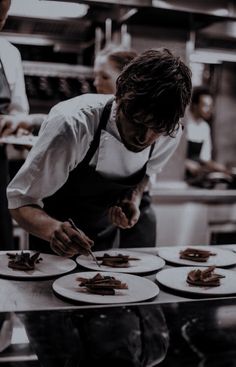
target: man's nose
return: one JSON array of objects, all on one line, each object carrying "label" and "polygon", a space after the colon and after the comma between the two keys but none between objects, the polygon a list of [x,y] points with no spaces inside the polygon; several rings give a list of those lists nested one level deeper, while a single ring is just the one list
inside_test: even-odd
[{"label": "man's nose", "polygon": [[137,140],[139,144],[143,144],[148,143],[151,141],[155,141],[158,136],[159,135],[152,130],[153,129],[147,128],[141,132],[137,136]]}]

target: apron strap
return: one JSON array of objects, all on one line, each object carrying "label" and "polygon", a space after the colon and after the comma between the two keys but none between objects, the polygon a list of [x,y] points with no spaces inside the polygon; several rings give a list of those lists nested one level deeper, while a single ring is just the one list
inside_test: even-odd
[{"label": "apron strap", "polygon": [[155,142],[151,145],[150,149],[148,159],[150,159],[153,152],[155,146]]},{"label": "apron strap", "polygon": [[114,98],[108,100],[102,112],[102,113],[97,131],[95,133],[94,137],[86,154],[81,164],[89,164],[90,161],[94,155],[99,145],[100,139],[101,131],[106,128],[107,123],[110,115],[112,105]]}]

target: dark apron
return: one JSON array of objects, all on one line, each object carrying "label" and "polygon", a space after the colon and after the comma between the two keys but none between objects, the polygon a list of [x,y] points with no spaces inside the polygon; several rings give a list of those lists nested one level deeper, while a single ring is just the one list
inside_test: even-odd
[{"label": "dark apron", "polygon": [[198,142],[188,141],[187,144],[187,158],[192,160],[199,161],[200,159],[200,155],[203,143],[204,142]]},{"label": "dark apron", "polygon": [[[8,205],[6,193],[6,190],[9,179],[8,178],[8,161],[5,146],[0,144],[0,250],[9,250],[14,248],[13,240],[12,223],[11,217],[8,209]],[[9,85],[1,62],[0,60],[0,115],[9,114],[8,110],[11,100],[11,94]]]},{"label": "dark apron", "polygon": [[[95,241],[94,250],[102,250],[112,247],[112,241],[117,231],[117,227],[110,225],[108,218],[108,209],[129,193],[139,184],[146,174],[146,163],[141,170],[130,176],[123,179],[115,180],[109,179],[96,172],[95,168],[89,165],[91,160],[99,146],[101,131],[105,129],[110,115],[111,107],[113,100],[109,100],[102,113],[98,128],[88,151],[82,162],[70,173],[67,181],[57,192],[50,197],[44,199],[44,210],[51,216],[61,221],[65,221],[72,218],[78,227],[82,230]],[[46,251],[49,247],[48,244],[44,241],[38,239],[30,240],[30,248]],[[154,145],[150,149],[149,158],[153,150]]]}]

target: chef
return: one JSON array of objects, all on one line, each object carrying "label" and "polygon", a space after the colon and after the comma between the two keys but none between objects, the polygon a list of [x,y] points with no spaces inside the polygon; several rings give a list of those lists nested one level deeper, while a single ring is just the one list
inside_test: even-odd
[{"label": "chef", "polygon": [[[94,64],[94,83],[97,93],[104,94],[115,94],[116,88],[116,81],[123,68],[138,55],[134,50],[127,50],[109,46],[97,53]],[[117,239],[115,245],[120,248],[143,247],[151,247],[156,245],[156,217],[154,209],[151,203],[151,198],[149,192],[149,187],[146,187],[143,193],[139,208],[140,210],[140,216],[138,221],[132,228],[124,229],[120,229],[117,232]],[[153,179],[157,178],[154,175]]]},{"label": "chef", "polygon": [[[3,37],[0,37],[0,137],[6,126],[4,120],[6,115],[11,116],[11,120],[19,116],[28,114],[29,108],[25,90],[25,86],[21,58],[19,51]],[[11,217],[7,205],[6,189],[8,181],[8,160],[5,145],[0,144],[0,249],[14,249]],[[10,6],[10,0],[0,0],[0,31],[5,23],[7,16],[7,12]]]},{"label": "chef", "polygon": [[[27,231],[45,241],[42,251],[50,248],[59,255],[70,257],[78,253],[87,253],[92,245],[97,249],[111,248],[113,234],[117,227],[130,229],[137,222],[140,214],[139,206],[143,191],[147,184],[149,175],[159,172],[175,150],[183,133],[180,121],[190,100],[191,92],[191,72],[187,66],[167,49],[145,51],[132,61],[122,72],[117,81],[116,96],[87,94],[60,103],[53,107],[41,128],[38,141],[29,154],[25,163],[9,185],[8,190],[9,207],[14,218]],[[69,218],[73,220],[79,230],[73,227]]]}]

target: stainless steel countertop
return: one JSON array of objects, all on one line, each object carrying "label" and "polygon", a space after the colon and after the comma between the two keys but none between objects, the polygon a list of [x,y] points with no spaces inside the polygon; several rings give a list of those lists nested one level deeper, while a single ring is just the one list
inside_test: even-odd
[{"label": "stainless steel countertop", "polygon": [[[0,301],[0,312],[7,312],[11,311],[14,312],[33,311],[56,310],[61,310],[106,307],[121,306],[124,304],[108,305],[95,305],[80,303],[73,303],[59,298],[53,293],[52,284],[55,279],[46,280],[22,281],[5,279],[1,278],[0,283],[1,294]],[[153,300],[140,303],[138,304],[154,304],[175,303],[187,301],[191,302],[195,301],[199,301],[200,298],[192,299],[179,296],[168,293],[162,290],[161,289],[159,295]],[[156,254],[159,248],[155,247],[156,248],[136,248],[136,250],[146,252],[152,254]],[[236,294],[235,297],[221,297],[213,298],[218,300],[227,298],[236,299]],[[229,249],[233,246],[236,247],[236,245],[225,245],[219,247]],[[147,276],[151,280],[155,281],[155,273]],[[235,271],[236,271],[236,266],[229,269]],[[210,298],[205,298],[202,300],[207,300]],[[78,267],[75,271],[79,271]]]},{"label": "stainless steel countertop", "polygon": [[161,183],[163,184],[154,185],[150,191],[151,195],[155,201],[167,201],[171,202],[176,201],[188,201],[207,202],[211,202],[236,203],[236,190],[222,189],[206,189],[188,186],[186,183],[182,182],[166,182]]}]

